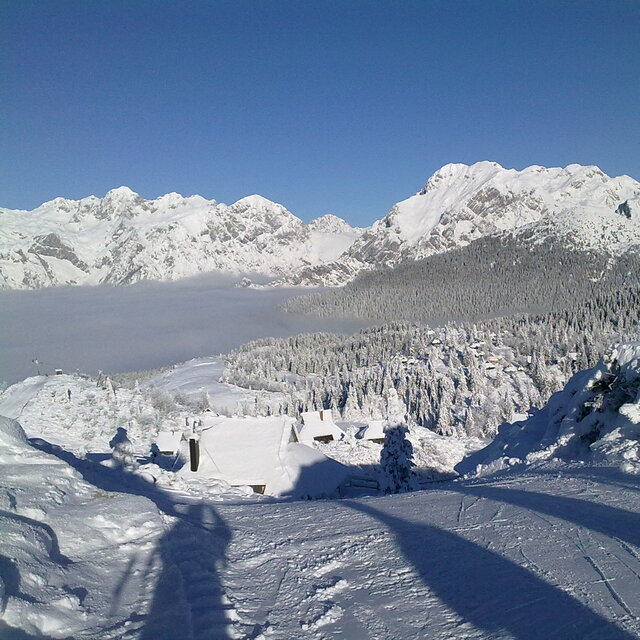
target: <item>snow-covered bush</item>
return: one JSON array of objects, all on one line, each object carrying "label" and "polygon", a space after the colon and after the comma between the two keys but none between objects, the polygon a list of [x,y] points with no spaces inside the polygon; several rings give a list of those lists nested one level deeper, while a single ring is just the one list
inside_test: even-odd
[{"label": "snow-covered bush", "polygon": [[176,401],[169,393],[163,390],[155,388],[151,388],[146,393],[147,397],[154,409],[162,415],[169,415],[176,412],[178,408]]}]

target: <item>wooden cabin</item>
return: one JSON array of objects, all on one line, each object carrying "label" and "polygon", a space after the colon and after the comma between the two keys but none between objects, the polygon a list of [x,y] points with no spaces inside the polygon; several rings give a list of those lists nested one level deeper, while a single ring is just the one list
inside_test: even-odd
[{"label": "wooden cabin", "polygon": [[330,495],[346,477],[346,468],[335,460],[331,460],[315,449],[299,442],[293,419],[285,416],[229,418],[219,416],[210,426],[206,426],[192,437],[197,446],[187,472],[223,480],[232,486],[251,487],[254,493],[276,496],[289,495],[293,497]]}]

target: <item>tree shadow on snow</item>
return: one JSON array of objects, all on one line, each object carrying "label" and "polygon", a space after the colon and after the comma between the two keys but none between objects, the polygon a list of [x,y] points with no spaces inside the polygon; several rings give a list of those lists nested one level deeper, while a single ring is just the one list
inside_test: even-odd
[{"label": "tree shadow on snow", "polygon": [[[147,613],[134,612],[128,621],[139,630],[139,640],[177,640],[181,638],[207,637],[222,640],[233,637],[229,628],[234,614],[231,606],[226,598],[219,574],[225,563],[227,547],[232,537],[232,531],[211,505],[203,503],[187,504],[178,502],[174,496],[136,474],[119,467],[111,468],[77,457],[72,453],[39,438],[33,438],[29,441],[35,448],[59,458],[78,471],[87,482],[102,490],[138,495],[151,500],[162,513],[176,519],[160,539],[147,564],[145,579],[154,584],[150,607]],[[112,594],[111,614],[115,622],[121,600],[135,569],[135,558],[131,557]],[[104,631],[115,631],[123,626],[122,620]]]},{"label": "tree shadow on snow", "polygon": [[546,582],[526,569],[505,558],[458,535],[428,524],[411,522],[391,515],[373,507],[367,503],[344,501],[344,505],[378,520],[395,535],[399,549],[415,569],[426,586],[449,608],[463,620],[487,634],[482,637],[499,638],[506,634],[519,640],[597,640],[632,640],[633,636],[590,609],[561,589]]},{"label": "tree shadow on snow", "polygon": [[[602,485],[617,487],[636,492],[640,492],[640,479],[638,475],[627,473],[617,468],[605,467],[598,467],[587,465],[581,468],[572,466],[566,470],[562,470],[562,476],[567,477],[577,477],[592,481]],[[558,469],[536,469],[534,475],[541,475],[558,476]]]},{"label": "tree shadow on snow", "polygon": [[488,485],[470,485],[454,482],[439,486],[441,490],[456,492],[510,504],[570,522],[595,532],[618,538],[632,545],[640,546],[640,514],[615,507],[577,498],[548,494],[525,490],[499,487]]}]

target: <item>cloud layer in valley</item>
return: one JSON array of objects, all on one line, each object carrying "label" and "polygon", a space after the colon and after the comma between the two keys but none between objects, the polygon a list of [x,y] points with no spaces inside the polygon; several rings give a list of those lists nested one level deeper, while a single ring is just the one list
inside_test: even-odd
[{"label": "cloud layer in valley", "polygon": [[284,313],[277,308],[291,294],[292,290],[273,290],[259,291],[232,287],[229,279],[209,276],[201,276],[173,283],[143,283],[125,287],[70,287],[25,291],[8,291],[0,293],[0,381],[11,383],[38,372],[32,359],[39,359],[41,372],[52,372],[54,368],[91,373],[98,371],[119,372],[153,368],[201,356],[225,352],[247,341],[258,337],[291,335],[303,331],[323,330],[352,331],[358,324],[297,316]]}]

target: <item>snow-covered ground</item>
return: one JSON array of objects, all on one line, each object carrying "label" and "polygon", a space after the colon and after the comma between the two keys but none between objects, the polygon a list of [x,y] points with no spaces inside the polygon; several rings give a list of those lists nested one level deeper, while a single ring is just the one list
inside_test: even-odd
[{"label": "snow-covered ground", "polygon": [[40,637],[86,639],[297,638],[402,639],[406,638],[629,639],[640,635],[640,483],[637,478],[610,468],[551,463],[525,474],[435,484],[430,490],[381,498],[292,502],[214,501],[165,490],[125,472],[88,462],[38,439],[29,445],[17,424],[4,420],[1,426],[2,447],[0,485],[2,541],[2,611],[0,634],[4,638]]},{"label": "snow-covered ground", "polygon": [[[481,475],[432,483],[422,491],[396,495],[309,501],[277,500],[232,487],[218,479],[175,473],[151,463],[132,471],[105,459],[114,430],[126,424],[136,449],[144,448],[166,421],[194,418],[193,407],[172,405],[165,390],[113,387],[110,381],[63,375],[28,379],[0,395],[0,441],[0,637],[15,640],[34,637],[82,640],[266,639],[382,639],[629,640],[640,637],[640,476],[637,472],[640,393],[640,344],[615,347],[596,368],[578,374],[538,414],[502,430],[494,443],[473,454],[474,446],[416,432],[409,434],[417,453],[450,468],[465,454]],[[155,379],[183,394],[198,393],[219,364],[197,361]],[[317,447],[348,464],[374,467],[379,445],[355,441],[351,425],[346,441]],[[307,483],[315,468],[303,468],[296,482]]]},{"label": "snow-covered ground", "polygon": [[225,366],[225,362],[219,358],[203,357],[180,364],[169,370],[149,378],[144,382],[144,386],[148,388],[155,387],[172,394],[179,394],[196,401],[204,397],[215,412],[231,415],[238,412],[243,403],[254,401],[255,395],[237,386],[220,382]]},{"label": "snow-covered ground", "polygon": [[[441,436],[423,427],[411,427],[408,437],[413,447],[413,462],[420,473],[421,478],[426,481],[436,479],[452,478],[456,476],[454,469],[457,464],[472,453],[484,447],[491,441],[483,438]],[[379,464],[383,444],[355,437],[362,427],[347,423],[339,423],[347,431],[347,437],[342,440],[316,444],[317,448],[328,456],[348,465],[364,467],[370,469]]]}]

